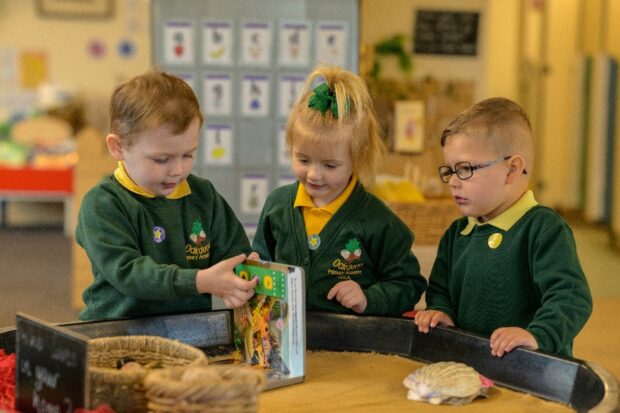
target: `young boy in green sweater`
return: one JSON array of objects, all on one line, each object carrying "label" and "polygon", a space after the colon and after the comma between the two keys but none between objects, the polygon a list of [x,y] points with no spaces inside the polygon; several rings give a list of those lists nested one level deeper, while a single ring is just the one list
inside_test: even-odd
[{"label": "young boy in green sweater", "polygon": [[439,324],[454,326],[490,337],[491,354],[499,357],[519,346],[570,357],[574,338],[584,325],[592,311],[591,293],[579,261],[572,232],[565,221],[554,211],[537,203],[528,187],[534,156],[532,129],[527,116],[517,104],[505,98],[491,98],[475,104],[455,118],[443,132],[441,139],[446,165],[439,167],[439,175],[444,182],[449,184],[452,195],[464,217],[453,222],[440,241],[437,257],[431,272],[426,298],[427,310],[416,313],[415,320],[419,331],[425,333]]},{"label": "young boy in green sweater", "polygon": [[101,319],[190,311],[211,310],[211,294],[222,297],[227,306],[236,307],[245,303],[252,295],[256,281],[247,281],[234,275],[234,267],[243,261],[251,250],[243,228],[231,209],[209,181],[191,174],[203,119],[196,96],[188,84],[181,79],[163,72],[152,70],[118,86],[113,93],[110,106],[111,132],[105,137],[109,151],[119,165],[113,174],[104,178],[85,195],[81,205],[75,239],[85,250],[91,262],[94,280],[82,295],[86,306],[79,316],[82,320]]}]

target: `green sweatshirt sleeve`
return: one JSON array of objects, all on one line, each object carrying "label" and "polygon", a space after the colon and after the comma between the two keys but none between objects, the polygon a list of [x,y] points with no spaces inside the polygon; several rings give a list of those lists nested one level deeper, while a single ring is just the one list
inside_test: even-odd
[{"label": "green sweatshirt sleeve", "polygon": [[100,189],[88,192],[81,204],[76,233],[77,242],[84,248],[91,262],[95,275],[103,278],[121,293],[126,296],[144,300],[164,300],[190,296],[199,296],[195,284],[196,269],[184,269],[174,264],[158,264],[152,257],[143,255],[140,249],[140,235],[136,229],[138,226],[131,220],[137,216],[132,212],[133,204],[129,202],[122,202],[110,192]]},{"label": "green sweatshirt sleeve", "polygon": [[412,310],[421,297],[427,286],[426,279],[421,275],[419,262],[411,250],[413,242],[413,235],[407,226],[388,210],[385,214],[383,229],[377,234],[369,234],[370,244],[368,249],[372,252],[379,281],[370,286],[364,291],[368,303],[364,314],[376,314],[396,316],[400,316],[406,311]]},{"label": "green sweatshirt sleeve", "polygon": [[574,338],[585,324],[592,311],[592,297],[584,274],[577,255],[576,246],[571,229],[562,221],[557,220],[538,234],[532,243],[530,265],[534,283],[541,297],[541,305],[537,310],[533,319],[526,329],[536,338],[540,350],[547,352],[571,355],[572,343]]},{"label": "green sweatshirt sleeve", "polygon": [[454,236],[456,232],[456,225],[454,222],[441,238],[438,248],[436,258],[433,264],[430,275],[428,288],[426,294],[426,309],[440,311],[448,315],[454,321],[456,321],[456,311],[453,303],[451,299],[449,284],[449,280],[451,269],[451,253]]}]

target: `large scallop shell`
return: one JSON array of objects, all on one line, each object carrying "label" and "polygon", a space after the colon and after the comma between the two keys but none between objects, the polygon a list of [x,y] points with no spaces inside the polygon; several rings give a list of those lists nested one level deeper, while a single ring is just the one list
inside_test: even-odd
[{"label": "large scallop shell", "polygon": [[483,384],[481,377],[473,368],[462,363],[452,362],[437,362],[425,366],[416,370],[405,378],[403,383],[409,390],[407,396],[409,400],[424,401],[434,404],[465,404],[470,402],[478,396],[487,396],[487,392],[488,384]]}]

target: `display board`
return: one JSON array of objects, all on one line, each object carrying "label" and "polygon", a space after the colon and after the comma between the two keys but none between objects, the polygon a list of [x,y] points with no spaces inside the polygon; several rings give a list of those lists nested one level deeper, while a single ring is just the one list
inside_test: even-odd
[{"label": "display board", "polygon": [[206,121],[201,131],[201,144],[193,173],[211,180],[232,207],[252,238],[262,207],[269,192],[277,187],[294,181],[284,143],[284,129],[290,108],[298,97],[306,77],[318,63],[332,64],[357,72],[358,62],[358,0],[177,0],[153,0],[152,5],[152,60],[155,65],[186,80],[198,95]]},{"label": "display board", "polygon": [[477,45],[479,13],[475,12],[446,11],[442,10],[416,10],[415,15],[415,27],[413,39],[414,53],[421,54],[456,55],[475,56],[477,52]]},{"label": "display board", "polygon": [[71,412],[75,409],[89,405],[87,371],[88,360],[87,355],[88,337],[65,328],[51,324],[23,313],[18,313],[16,321],[16,408],[22,412]]}]

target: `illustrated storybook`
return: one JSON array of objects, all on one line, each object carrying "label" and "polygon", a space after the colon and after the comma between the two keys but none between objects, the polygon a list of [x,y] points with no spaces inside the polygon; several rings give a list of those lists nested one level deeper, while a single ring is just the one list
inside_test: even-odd
[{"label": "illustrated storybook", "polygon": [[302,268],[285,264],[263,261],[246,260],[235,268],[237,275],[247,280],[258,279],[255,294],[244,306],[234,309],[234,331],[235,345],[246,363],[265,369],[267,381],[266,389],[279,387],[303,381],[305,374],[305,352],[306,348],[305,331],[305,314],[304,273]]}]

